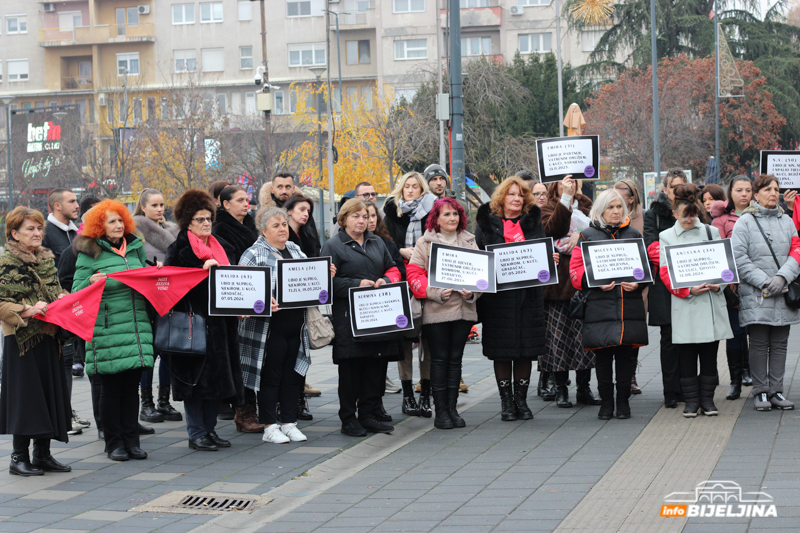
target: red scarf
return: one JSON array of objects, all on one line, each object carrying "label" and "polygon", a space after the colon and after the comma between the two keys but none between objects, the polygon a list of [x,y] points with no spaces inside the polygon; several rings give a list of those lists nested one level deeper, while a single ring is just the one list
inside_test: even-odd
[{"label": "red scarf", "polygon": [[504,234],[505,242],[521,242],[525,240],[525,237],[519,222],[514,222],[510,220],[503,220],[504,230]]},{"label": "red scarf", "polygon": [[60,326],[78,336],[87,342],[91,342],[106,281],[104,278],[84,288],[49,304],[45,316],[37,315],[33,318]]},{"label": "red scarf", "polygon": [[190,231],[187,233],[190,244],[194,253],[200,260],[205,261],[212,259],[216,260],[221,265],[230,265],[226,252],[213,235],[209,235],[208,240],[208,244],[202,243],[204,242]]},{"label": "red scarf", "polygon": [[122,271],[107,275],[134,289],[150,302],[158,313],[163,316],[193,288],[208,277],[209,270],[204,269],[173,267],[163,267],[158,270],[155,266]]}]

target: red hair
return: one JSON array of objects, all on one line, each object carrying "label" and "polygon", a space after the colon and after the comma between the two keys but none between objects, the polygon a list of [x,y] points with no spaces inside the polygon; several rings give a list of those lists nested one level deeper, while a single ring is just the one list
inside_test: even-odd
[{"label": "red hair", "polygon": [[456,232],[460,232],[466,230],[467,226],[467,217],[465,211],[457,201],[454,198],[447,197],[436,200],[431,210],[427,216],[426,229],[431,231],[438,232],[440,229],[438,219],[442,210],[446,207],[450,207],[456,210],[459,215],[459,223]]},{"label": "red hair", "polygon": [[122,218],[124,225],[124,234],[135,233],[136,225],[130,213],[125,205],[121,201],[110,199],[104,199],[92,207],[84,216],[81,235],[91,238],[99,238],[105,235],[106,231],[105,226],[109,211],[116,212]]}]

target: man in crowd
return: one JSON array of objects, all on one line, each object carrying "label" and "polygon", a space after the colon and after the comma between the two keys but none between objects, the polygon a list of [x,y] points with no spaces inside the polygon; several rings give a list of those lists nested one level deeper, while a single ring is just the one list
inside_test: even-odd
[{"label": "man in crowd", "polygon": [[76,195],[68,189],[59,188],[53,190],[48,196],[48,204],[51,212],[48,216],[45,228],[45,236],[41,245],[51,250],[55,257],[56,265],[63,251],[70,246],[77,234],[78,229],[73,222],[79,218],[80,208]]},{"label": "man in crowd", "polygon": [[354,191],[354,197],[360,199],[364,201],[375,201],[377,198],[377,194],[373,186],[368,182],[360,182],[356,187]]}]

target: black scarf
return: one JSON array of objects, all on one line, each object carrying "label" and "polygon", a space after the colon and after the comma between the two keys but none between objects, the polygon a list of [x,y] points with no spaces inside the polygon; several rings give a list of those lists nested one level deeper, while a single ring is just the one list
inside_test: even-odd
[{"label": "black scarf", "polygon": [[215,223],[213,227],[213,234],[220,237],[234,247],[234,256],[235,264],[237,264],[242,254],[255,243],[259,235],[256,229],[255,222],[252,216],[248,214],[241,223],[224,209],[220,207],[217,211]]}]

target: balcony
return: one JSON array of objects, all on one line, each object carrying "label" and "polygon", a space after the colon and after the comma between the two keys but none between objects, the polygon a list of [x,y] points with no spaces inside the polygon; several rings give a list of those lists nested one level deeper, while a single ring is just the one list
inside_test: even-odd
[{"label": "balcony", "polygon": [[350,30],[373,29],[376,27],[375,18],[375,9],[370,9],[360,12],[354,12],[339,16],[339,27],[340,31]]},{"label": "balcony", "polygon": [[[501,26],[502,22],[502,8],[498,6],[488,7],[464,8],[460,9],[461,25],[462,29],[468,28],[489,27]],[[446,10],[442,9],[440,12],[440,19],[442,28],[446,28]]]},{"label": "balcony", "polygon": [[43,28],[39,30],[39,44],[43,47],[91,45],[98,44],[134,42],[153,42],[155,34],[153,23],[140,23],[135,25],[101,25],[58,28]]},{"label": "balcony", "polygon": [[89,90],[93,90],[93,81],[91,76],[83,76],[79,77],[61,77],[61,91]]}]

